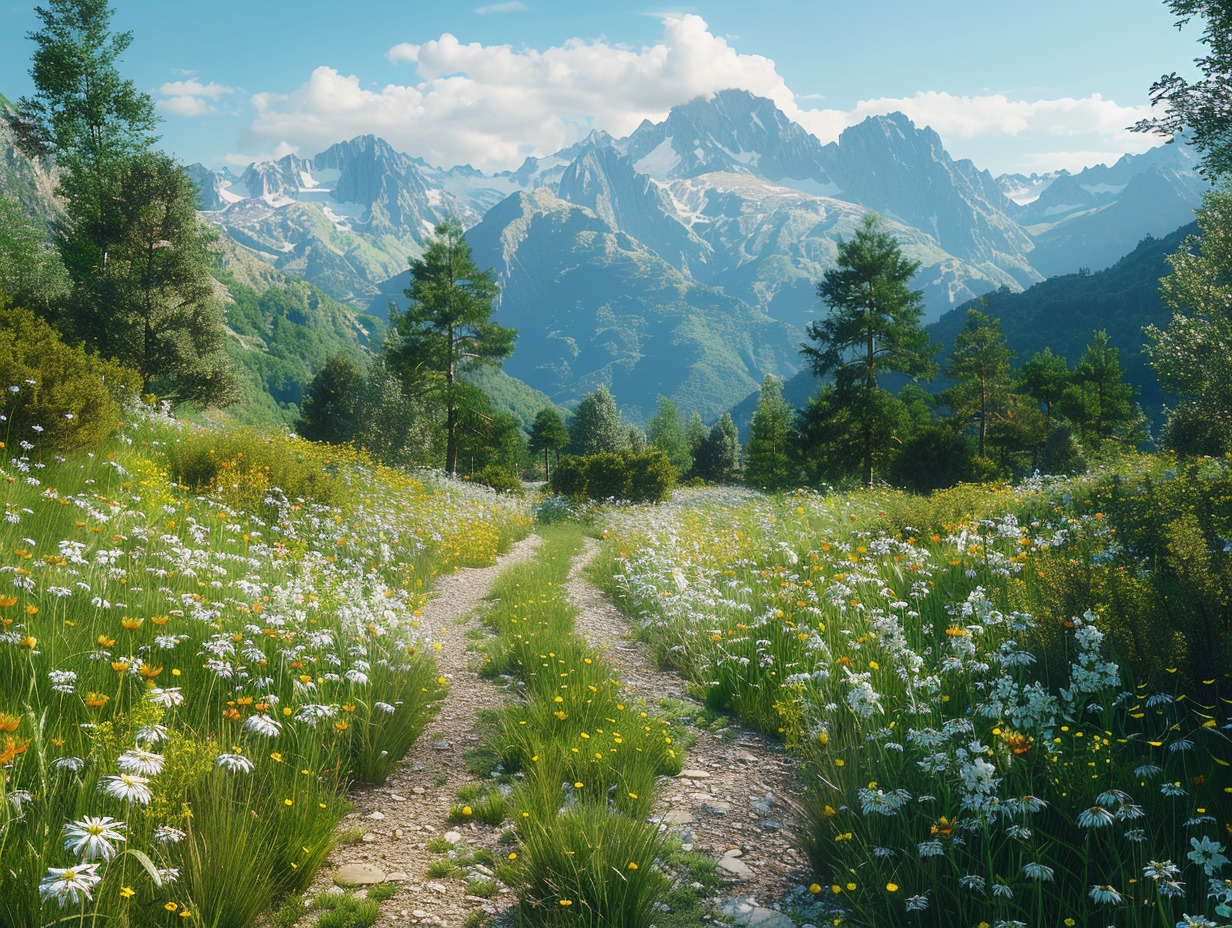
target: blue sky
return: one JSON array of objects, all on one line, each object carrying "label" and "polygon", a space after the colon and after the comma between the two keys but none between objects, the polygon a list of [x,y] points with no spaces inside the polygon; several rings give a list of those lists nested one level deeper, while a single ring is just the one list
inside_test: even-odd
[{"label": "blue sky", "polygon": [[[1179,32],[1161,0],[1038,0],[1034,3],[972,2],[708,0],[681,7],[641,7],[611,0],[524,0],[464,3],[393,0],[222,0],[190,5],[177,0],[114,0],[115,28],[135,34],[120,69],[160,102],[163,146],[187,162],[239,166],[254,158],[294,151],[309,155],[338,140],[366,132],[382,135],[406,152],[446,166],[466,161],[488,171],[516,167],[527,154],[548,154],[598,127],[619,136],[698,94],[736,85],[768,97],[825,141],[869,114],[899,110],[939,132],[948,150],[996,173],[1082,167],[1154,144],[1122,130],[1146,111],[1148,85],[1166,71],[1192,74],[1200,30],[1194,24]],[[37,27],[33,3],[0,0],[0,91],[12,99],[30,91],[28,32]]]}]

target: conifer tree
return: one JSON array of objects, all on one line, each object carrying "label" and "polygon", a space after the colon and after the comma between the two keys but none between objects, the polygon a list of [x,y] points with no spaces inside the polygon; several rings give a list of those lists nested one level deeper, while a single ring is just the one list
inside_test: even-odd
[{"label": "conifer tree", "polygon": [[763,380],[759,401],[750,425],[750,437],[745,451],[744,478],[749,485],[769,489],[780,489],[790,484],[794,475],[790,462],[789,449],[792,420],[792,411],[782,394],[782,381],[768,374]]},{"label": "conifer tree", "polygon": [[[668,397],[660,396],[658,408],[647,424],[646,435],[649,446],[666,454],[678,479],[690,470],[693,462],[691,451],[675,405]],[[700,431],[700,416],[697,424]]]},{"label": "conifer tree", "polygon": [[1118,349],[1111,346],[1107,332],[1102,330],[1094,333],[1092,341],[1076,364],[1070,384],[1061,398],[1061,410],[1076,425],[1084,443],[1097,451],[1105,441],[1114,440],[1119,443],[1133,444],[1145,436],[1144,416],[1133,400],[1134,386],[1124,381],[1124,371],[1120,364]]},{"label": "conifer tree", "polygon": [[405,313],[397,314],[393,321],[401,341],[390,349],[391,360],[410,393],[439,392],[445,413],[445,470],[451,473],[458,469],[458,422],[462,402],[468,394],[460,385],[459,374],[486,365],[497,365],[512,353],[517,330],[491,322],[492,303],[499,291],[492,270],[480,271],[474,262],[460,223],[452,218],[438,225],[422,258],[411,260],[411,285],[405,292],[411,304]]},{"label": "conifer tree", "polygon": [[[816,290],[831,311],[826,318],[809,324],[805,331],[811,343],[801,345],[801,352],[817,377],[834,374],[834,392],[825,405],[843,410],[838,420],[857,432],[853,437],[860,447],[860,470],[864,486],[872,485],[875,461],[886,454],[895,441],[896,422],[907,419],[899,401],[877,385],[880,374],[893,372],[930,380],[937,368],[929,338],[921,323],[923,307],[922,293],[908,287],[920,264],[904,258],[895,239],[881,228],[877,217],[869,214],[852,239],[839,241],[836,266],[825,273]],[[840,439],[847,446],[853,442]]]},{"label": "conifer tree", "polygon": [[990,418],[1005,410],[1010,403],[1009,390],[1011,352],[1000,329],[1000,322],[971,307],[968,311],[965,324],[955,337],[954,349],[946,368],[946,374],[957,382],[944,393],[944,400],[960,423],[976,422],[977,430],[977,455],[986,457],[986,444]]}]

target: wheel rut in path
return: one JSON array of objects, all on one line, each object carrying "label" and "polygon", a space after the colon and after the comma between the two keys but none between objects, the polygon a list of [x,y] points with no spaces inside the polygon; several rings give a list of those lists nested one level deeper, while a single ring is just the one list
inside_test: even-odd
[{"label": "wheel rut in path", "polygon": [[[453,877],[429,878],[427,868],[443,856],[427,851],[426,844],[436,838],[456,835],[469,851],[483,848],[497,853],[495,829],[481,824],[450,826],[447,819],[458,789],[470,783],[484,783],[470,775],[463,755],[484,740],[475,730],[477,712],[503,706],[506,693],[480,677],[469,666],[478,659],[468,648],[467,632],[482,625],[479,610],[497,576],[512,565],[530,559],[541,539],[533,534],[518,542],[492,566],[460,570],[439,580],[428,603],[420,610],[420,620],[442,646],[436,654],[440,673],[450,679],[450,688],[436,716],[383,786],[358,787],[349,795],[356,808],[344,822],[344,828],[366,828],[362,842],[338,846],[314,883],[314,892],[329,891],[338,871],[359,875],[352,867],[372,867],[369,877],[373,882],[390,881],[398,891],[381,905],[377,926],[434,925],[457,927],[476,909],[495,915],[514,903],[513,893],[504,891],[490,900],[468,894],[468,881]],[[316,916],[308,916],[300,925],[310,925]]]},{"label": "wheel rut in path", "polygon": [[[808,880],[807,862],[789,835],[798,825],[798,797],[801,791],[794,763],[780,744],[765,736],[743,729],[734,722],[720,733],[696,727],[696,743],[686,752],[684,772],[663,788],[652,813],[671,826],[684,843],[720,862],[719,873],[730,881],[726,892],[744,901],[753,896],[754,905],[769,906],[782,900]],[[579,612],[574,627],[609,662],[631,696],[653,707],[663,698],[683,699],[684,682],[677,674],[655,668],[643,645],[631,637],[628,619],[582,573],[600,544],[591,538],[573,565],[566,591]]]}]

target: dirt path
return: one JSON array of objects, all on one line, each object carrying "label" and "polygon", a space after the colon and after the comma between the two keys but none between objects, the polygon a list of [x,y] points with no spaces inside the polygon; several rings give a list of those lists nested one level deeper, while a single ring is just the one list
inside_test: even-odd
[{"label": "dirt path", "polygon": [[[688,750],[685,769],[662,793],[653,812],[674,828],[684,842],[720,861],[719,872],[730,880],[727,894],[748,904],[767,907],[798,894],[799,885],[809,882],[806,862],[788,835],[798,822],[795,810],[799,787],[793,763],[778,743],[733,724],[719,732],[696,727],[697,743]],[[568,585],[569,596],[580,611],[575,626],[610,663],[633,696],[655,706],[663,698],[683,699],[684,683],[678,675],[655,668],[642,645],[631,638],[627,619],[581,572],[597,550],[598,542],[589,539],[585,550],[574,563]],[[696,702],[699,715],[704,708]]]},{"label": "dirt path", "polygon": [[[500,707],[505,694],[469,668],[478,658],[467,650],[467,632],[482,625],[477,611],[500,571],[531,557],[541,538],[534,534],[517,543],[491,567],[461,570],[440,580],[420,616],[443,646],[437,655],[440,672],[450,680],[450,689],[440,711],[384,786],[357,789],[350,794],[356,808],[343,827],[367,830],[362,841],[340,845],[318,877],[314,890],[328,892],[336,875],[365,877],[365,882],[389,881],[398,887],[393,897],[381,903],[377,926],[428,925],[461,926],[469,913],[478,909],[491,914],[506,910],[514,901],[510,892],[500,892],[490,900],[469,894],[467,880],[456,877],[428,877],[429,865],[448,858],[427,849],[428,842],[445,836],[459,848],[496,850],[494,829],[481,825],[450,826],[446,820],[459,788],[477,781],[469,774],[463,755],[483,740],[474,730],[477,712]],[[480,869],[471,876],[485,876]]]}]

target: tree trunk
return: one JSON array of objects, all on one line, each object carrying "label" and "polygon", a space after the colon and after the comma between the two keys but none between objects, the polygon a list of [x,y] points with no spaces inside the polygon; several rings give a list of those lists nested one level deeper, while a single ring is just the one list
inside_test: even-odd
[{"label": "tree trunk", "polygon": [[544,448],[545,476],[545,482],[550,482],[549,459],[549,450],[546,445]]},{"label": "tree trunk", "polygon": [[447,329],[446,401],[447,411],[446,429],[447,433],[446,457],[445,468],[446,472],[452,474],[456,472],[457,466],[456,417],[456,408],[454,388],[455,375],[454,352],[454,331],[451,324]]}]

